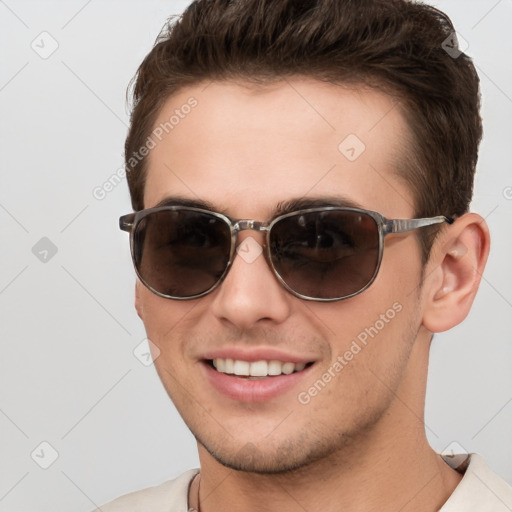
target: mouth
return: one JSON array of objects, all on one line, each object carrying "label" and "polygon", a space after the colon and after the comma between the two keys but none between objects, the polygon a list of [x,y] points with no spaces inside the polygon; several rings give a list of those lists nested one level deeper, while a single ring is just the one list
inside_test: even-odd
[{"label": "mouth", "polygon": [[256,380],[271,377],[277,377],[283,375],[289,375],[302,371],[313,364],[312,362],[302,363],[287,362],[276,360],[270,360],[248,361],[226,358],[215,358],[217,359],[207,360],[207,364],[218,372],[225,374],[247,379],[252,380]]},{"label": "mouth", "polygon": [[213,389],[229,399],[244,403],[268,402],[283,396],[290,398],[290,393],[299,393],[305,386],[305,380],[315,362],[298,362],[277,359],[262,359],[261,356],[250,361],[243,359],[216,357],[209,359],[203,359],[203,367],[206,377]]}]

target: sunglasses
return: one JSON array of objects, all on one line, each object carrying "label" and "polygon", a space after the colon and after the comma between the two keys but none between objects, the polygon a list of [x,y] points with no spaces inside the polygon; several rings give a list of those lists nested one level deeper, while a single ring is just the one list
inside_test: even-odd
[{"label": "sunglasses", "polygon": [[120,217],[120,229],[129,232],[132,258],[136,272],[142,283],[158,296],[179,300],[199,298],[215,290],[226,276],[234,260],[238,233],[245,230],[264,231],[263,255],[278,280],[292,294],[302,299],[318,301],[335,301],[355,296],[369,287],[376,278],[382,259],[385,236],[392,233],[402,233],[446,222],[452,224],[454,220],[443,216],[429,218],[388,220],[377,212],[347,207],[321,207],[300,210],[278,216],[268,223],[251,220],[233,220],[222,214],[199,208],[184,206],[162,206],[143,210]]}]

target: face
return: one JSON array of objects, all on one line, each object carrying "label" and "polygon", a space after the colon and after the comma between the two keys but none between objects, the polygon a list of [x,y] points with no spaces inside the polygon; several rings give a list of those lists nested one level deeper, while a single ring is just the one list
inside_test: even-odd
[{"label": "face", "polygon": [[[278,282],[258,248],[265,241],[262,232],[242,231],[237,237],[252,255],[237,254],[223,283],[207,296],[184,301],[161,298],[138,282],[136,304],[150,340],[161,350],[154,363],[166,390],[203,450],[228,467],[259,472],[280,472],[298,468],[333,453],[358,445],[386,424],[396,401],[395,395],[415,395],[411,368],[416,364],[412,355],[421,320],[421,301],[418,293],[421,270],[419,242],[414,234],[387,236],[380,272],[372,285],[358,296],[335,302],[312,302],[293,296]],[[302,198],[323,201],[342,198],[392,219],[413,217],[413,195],[394,172],[408,131],[404,120],[388,96],[374,90],[342,87],[299,78],[262,87],[217,81],[188,88],[169,98],[154,126],[167,122],[176,111],[187,112],[150,152],[144,199],[145,208],[153,207],[170,197],[205,202],[231,218],[271,221],[281,203]],[[248,368],[264,375],[250,378],[225,372],[246,373]],[[183,109],[193,96],[195,107]]]}]

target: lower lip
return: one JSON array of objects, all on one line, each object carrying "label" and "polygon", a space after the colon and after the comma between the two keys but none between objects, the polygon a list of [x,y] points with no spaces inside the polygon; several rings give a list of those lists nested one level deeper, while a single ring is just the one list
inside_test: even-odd
[{"label": "lower lip", "polygon": [[298,384],[301,379],[309,372],[310,367],[298,372],[286,375],[275,376],[253,380],[219,372],[205,362],[203,366],[206,372],[207,377],[212,386],[221,393],[234,400],[251,403],[268,401],[289,391]]}]

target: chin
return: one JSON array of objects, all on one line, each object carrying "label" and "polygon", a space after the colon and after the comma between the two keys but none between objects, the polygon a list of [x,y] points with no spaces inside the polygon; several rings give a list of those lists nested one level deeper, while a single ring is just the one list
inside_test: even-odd
[{"label": "chin", "polygon": [[262,436],[226,435],[225,431],[216,436],[203,428],[190,428],[200,447],[200,453],[206,451],[212,458],[225,467],[236,471],[259,474],[299,474],[305,471],[311,471],[312,466],[319,469],[326,464],[330,466],[341,459],[351,459],[358,456],[360,450],[372,436],[374,430],[387,407],[382,405],[376,410],[359,411],[359,417],[349,425],[342,426],[340,421],[335,423],[331,421],[324,423],[317,421],[307,423],[294,432],[280,431],[278,427],[268,435]]},{"label": "chin", "polygon": [[[277,445],[265,442],[265,446],[249,442],[245,443],[239,450],[233,451],[234,443],[230,446],[213,447],[210,443],[204,442],[196,436],[198,442],[217,462],[230,469],[243,472],[262,474],[283,474],[297,472],[308,467],[319,460],[326,459],[333,455],[336,450],[333,445],[339,443],[333,443],[333,439],[317,440],[308,439],[308,435],[301,435],[297,439],[284,441]],[[347,437],[344,442],[349,442]]]}]

